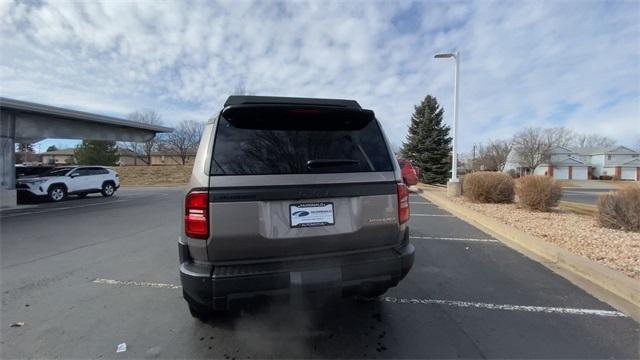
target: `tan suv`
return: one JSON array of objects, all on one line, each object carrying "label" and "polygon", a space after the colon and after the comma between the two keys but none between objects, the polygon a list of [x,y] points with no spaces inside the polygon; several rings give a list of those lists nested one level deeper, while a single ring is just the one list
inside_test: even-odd
[{"label": "tan suv", "polygon": [[409,196],[398,166],[373,111],[362,109],[356,101],[344,100],[243,96],[230,96],[220,114],[207,124],[198,151],[185,198],[182,230],[179,239],[180,270],[184,296],[194,317],[205,320],[214,310],[226,310],[234,301],[261,296],[316,302],[351,295],[375,296],[398,284],[413,265],[414,247],[409,241]]}]

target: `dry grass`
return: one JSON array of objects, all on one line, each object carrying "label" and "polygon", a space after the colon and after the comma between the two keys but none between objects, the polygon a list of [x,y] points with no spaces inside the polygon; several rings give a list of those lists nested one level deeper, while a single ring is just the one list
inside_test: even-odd
[{"label": "dry grass", "polygon": [[601,227],[596,219],[592,216],[580,215],[557,209],[552,210],[552,212],[535,212],[520,208],[515,204],[482,204],[474,203],[455,197],[453,201],[463,205],[537,237],[566,249],[577,255],[583,256],[636,279],[640,280],[640,233],[605,228]]},{"label": "dry grass", "polygon": [[557,206],[561,197],[562,187],[557,181],[550,177],[544,176],[533,175],[523,177],[517,180],[516,187],[516,193],[518,197],[518,204],[527,209],[539,211],[548,211],[552,208]]},{"label": "dry grass", "polygon": [[468,174],[464,177],[463,186],[463,195],[472,201],[483,203],[509,203],[513,202],[514,194],[514,180],[508,174],[500,172],[477,172]]},{"label": "dry grass", "polygon": [[127,166],[113,167],[114,170],[120,174],[121,184],[125,186],[168,186],[185,185],[188,181],[191,175],[192,169],[191,165],[184,166],[180,165],[167,165],[165,166]]},{"label": "dry grass", "polygon": [[615,229],[620,229],[630,231],[640,232],[640,186],[629,186],[618,191],[600,195],[597,205],[598,209],[597,218],[600,224],[605,227]]}]

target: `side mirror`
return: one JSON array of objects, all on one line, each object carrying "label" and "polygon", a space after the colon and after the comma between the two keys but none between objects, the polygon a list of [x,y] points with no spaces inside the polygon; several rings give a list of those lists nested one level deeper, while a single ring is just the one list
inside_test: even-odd
[{"label": "side mirror", "polygon": [[80,175],[77,173],[73,173],[69,175],[71,178],[74,178]]}]

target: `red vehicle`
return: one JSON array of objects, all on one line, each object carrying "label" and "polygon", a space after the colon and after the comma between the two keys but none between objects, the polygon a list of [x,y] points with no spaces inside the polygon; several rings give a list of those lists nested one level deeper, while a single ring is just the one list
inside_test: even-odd
[{"label": "red vehicle", "polygon": [[418,182],[418,172],[412,165],[409,160],[401,159],[397,159],[398,163],[401,169],[402,177],[404,182],[408,186],[416,185]]}]

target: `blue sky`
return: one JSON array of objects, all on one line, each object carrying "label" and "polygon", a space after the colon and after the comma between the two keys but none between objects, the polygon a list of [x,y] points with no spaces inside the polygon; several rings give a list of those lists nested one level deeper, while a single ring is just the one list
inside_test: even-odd
[{"label": "blue sky", "polygon": [[[257,95],[350,98],[375,111],[394,145],[402,144],[413,108],[427,93],[436,96],[445,109],[445,121],[451,122],[453,61],[432,59],[435,52],[456,49],[462,53],[460,136],[461,151],[468,151],[473,143],[508,137],[525,126],[567,126],[578,132],[607,135],[630,147],[640,140],[640,1],[510,1],[444,2],[364,1],[216,2],[202,1],[14,2],[0,0],[0,96],[26,100],[123,117],[138,109],[153,109],[161,113],[167,126],[184,119],[205,120],[218,111],[227,96],[240,86]],[[51,139],[42,146],[67,143]]]}]

